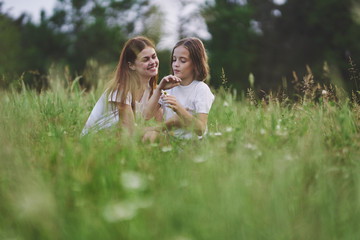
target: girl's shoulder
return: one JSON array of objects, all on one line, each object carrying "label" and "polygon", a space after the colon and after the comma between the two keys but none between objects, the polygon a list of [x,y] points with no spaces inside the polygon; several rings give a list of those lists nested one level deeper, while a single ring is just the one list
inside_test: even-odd
[{"label": "girl's shoulder", "polygon": [[205,82],[201,81],[197,81],[196,79],[196,85],[194,86],[196,89],[196,91],[204,91],[212,93],[211,92],[210,88]]},{"label": "girl's shoulder", "polygon": [[196,80],[197,83],[198,81],[197,85],[198,86],[204,88],[209,88],[209,87],[205,82],[201,81],[199,81]]}]

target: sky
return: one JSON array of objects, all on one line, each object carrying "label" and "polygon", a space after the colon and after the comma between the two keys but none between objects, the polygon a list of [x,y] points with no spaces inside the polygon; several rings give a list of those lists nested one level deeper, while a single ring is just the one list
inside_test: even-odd
[{"label": "sky", "polygon": [[[32,16],[32,20],[35,22],[39,22],[40,18],[40,13],[41,9],[44,9],[47,14],[47,15],[51,15],[53,9],[57,0],[0,0],[0,2],[3,2],[3,10],[8,11],[12,17],[13,16],[18,17],[22,12],[26,12],[30,14]],[[283,4],[287,0],[274,0],[275,3],[279,4]],[[173,2],[168,0],[167,0],[166,3]]]},{"label": "sky", "polygon": [[[40,18],[40,12],[43,8],[47,14],[47,15],[51,15],[53,9],[57,0],[0,0],[0,2],[3,2],[3,10],[7,11],[11,16],[18,17],[22,12],[26,12],[30,15],[32,16],[32,20],[35,22],[39,22]],[[287,0],[274,0],[275,3],[282,5]],[[164,1],[161,3],[166,3],[167,6],[175,5],[170,3],[174,1],[171,1],[167,0],[166,2]]]},{"label": "sky", "polygon": [[48,16],[51,15],[53,9],[57,0],[0,0],[0,2],[3,2],[2,11],[3,11],[7,12],[10,16],[15,17],[17,17],[21,15],[21,13],[25,12],[29,14],[34,22],[38,23],[40,20],[40,13],[42,9],[45,10],[45,11]]},{"label": "sky", "polygon": [[[0,2],[3,2],[2,11],[6,12],[11,16],[16,18],[20,16],[24,12],[31,16],[31,20],[35,23],[40,23],[40,14],[41,10],[45,10],[47,16],[52,15],[57,0],[0,0]],[[165,9],[165,17],[166,19],[164,29],[164,36],[161,40],[157,47],[158,48],[171,48],[176,43],[177,39],[177,18],[173,16],[180,13],[177,10],[179,6],[177,0],[153,0],[153,2],[158,4]],[[205,25],[200,23],[201,27],[195,28],[198,26],[189,26],[194,28],[199,34],[201,38],[206,39],[210,37]],[[204,0],[195,0],[192,2],[204,2]]]},{"label": "sky", "polygon": [[[0,2],[3,2],[2,11],[7,13],[11,16],[16,18],[20,16],[24,12],[31,16],[32,21],[35,23],[39,23],[40,19],[40,14],[41,10],[45,10],[47,16],[52,15],[57,0],[0,0]],[[191,6],[187,6],[181,12],[177,11],[179,8],[178,1],[174,0],[153,0],[153,2],[157,3],[164,8],[165,16],[166,19],[164,28],[164,37],[163,38],[157,47],[160,48],[170,48],[176,43],[177,39],[177,15],[182,14],[186,11],[192,12],[195,9],[191,9]],[[204,22],[198,22],[189,26],[189,32],[196,32],[200,38],[204,39],[208,39],[211,37],[207,30],[206,26]],[[280,5],[285,3],[287,0],[273,0],[275,3]],[[193,2],[202,3],[206,0],[195,0]],[[247,1],[245,0],[239,0],[242,1]]]}]

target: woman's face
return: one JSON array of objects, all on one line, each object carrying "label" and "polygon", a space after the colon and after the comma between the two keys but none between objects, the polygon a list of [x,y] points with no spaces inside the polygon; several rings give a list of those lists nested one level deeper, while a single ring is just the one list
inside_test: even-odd
[{"label": "woman's face", "polygon": [[138,54],[136,59],[134,63],[129,63],[129,68],[137,72],[141,78],[145,79],[150,80],[150,78],[155,76],[159,73],[158,72],[159,61],[154,48],[148,47],[146,47]]},{"label": "woman's face", "polygon": [[194,79],[194,68],[190,55],[189,51],[183,46],[182,45],[175,48],[173,54],[172,64],[172,68],[174,75],[182,79],[183,82],[189,83],[193,81]]}]

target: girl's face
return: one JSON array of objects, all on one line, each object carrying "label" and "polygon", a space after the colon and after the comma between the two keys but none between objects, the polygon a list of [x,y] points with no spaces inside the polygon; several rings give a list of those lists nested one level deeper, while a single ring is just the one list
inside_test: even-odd
[{"label": "girl's face", "polygon": [[180,78],[181,78],[184,83],[191,83],[194,79],[194,68],[190,55],[189,51],[183,46],[182,45],[175,48],[173,54],[172,64],[172,68],[174,75]]},{"label": "girl's face", "polygon": [[141,78],[145,79],[150,80],[150,78],[155,76],[159,73],[158,72],[159,61],[154,48],[149,47],[146,47],[138,54],[136,59],[134,63],[129,63],[129,65],[130,69],[135,71],[138,73]]}]

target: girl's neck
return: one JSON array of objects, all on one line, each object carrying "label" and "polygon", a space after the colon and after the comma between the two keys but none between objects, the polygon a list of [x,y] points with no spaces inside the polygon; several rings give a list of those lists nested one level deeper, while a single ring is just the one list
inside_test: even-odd
[{"label": "girl's neck", "polygon": [[180,85],[185,86],[187,86],[191,84],[195,79],[191,78],[187,78],[189,79],[182,79],[182,82],[181,80]]}]

